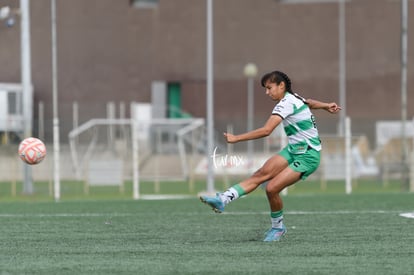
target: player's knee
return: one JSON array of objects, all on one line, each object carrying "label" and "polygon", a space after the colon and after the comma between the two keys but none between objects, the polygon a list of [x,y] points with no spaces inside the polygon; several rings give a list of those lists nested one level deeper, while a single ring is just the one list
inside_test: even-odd
[{"label": "player's knee", "polygon": [[267,195],[271,197],[278,196],[281,191],[289,185],[290,184],[283,184],[282,182],[278,181],[279,182],[274,181],[270,181],[266,186],[265,190]]},{"label": "player's knee", "polygon": [[275,185],[269,183],[269,184],[266,185],[266,189],[265,189],[267,196],[272,196],[279,193],[278,190]]}]

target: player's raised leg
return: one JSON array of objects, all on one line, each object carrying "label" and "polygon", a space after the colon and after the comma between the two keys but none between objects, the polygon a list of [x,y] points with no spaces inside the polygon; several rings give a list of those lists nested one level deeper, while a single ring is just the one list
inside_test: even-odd
[{"label": "player's raised leg", "polygon": [[200,200],[208,205],[212,207],[213,211],[220,213],[224,211],[224,207],[231,202],[253,191],[262,183],[272,178],[285,168],[287,167],[288,163],[284,158],[279,155],[275,155],[266,161],[264,165],[254,173],[251,177],[239,183],[234,185],[225,191],[221,193],[217,193],[215,197],[204,196],[200,196]]}]

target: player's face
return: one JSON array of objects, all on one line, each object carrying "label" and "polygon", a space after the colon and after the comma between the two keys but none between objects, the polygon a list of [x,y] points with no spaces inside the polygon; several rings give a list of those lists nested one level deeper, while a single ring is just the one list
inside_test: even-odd
[{"label": "player's face", "polygon": [[275,101],[279,101],[284,97],[285,91],[285,87],[284,82],[282,82],[279,84],[268,81],[265,84],[266,95],[268,95],[271,99]]}]

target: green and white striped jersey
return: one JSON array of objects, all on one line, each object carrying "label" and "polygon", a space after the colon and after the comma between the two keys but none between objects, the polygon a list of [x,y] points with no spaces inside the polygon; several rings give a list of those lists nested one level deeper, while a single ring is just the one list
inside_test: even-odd
[{"label": "green and white striped jersey", "polygon": [[309,146],[318,151],[321,151],[321,143],[314,117],[304,99],[296,93],[294,94],[286,92],[284,98],[277,103],[272,112],[272,114],[280,116],[283,120],[282,122],[286,134],[288,138],[288,148],[291,153],[296,154],[301,154],[306,152],[308,147]]}]

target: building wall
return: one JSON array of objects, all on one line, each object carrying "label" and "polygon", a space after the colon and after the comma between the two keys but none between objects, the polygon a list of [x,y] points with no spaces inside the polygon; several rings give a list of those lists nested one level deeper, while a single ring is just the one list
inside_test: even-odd
[{"label": "building wall", "polygon": [[[182,0],[160,0],[157,9],[138,9],[131,6],[129,0],[64,0],[57,2],[59,116],[61,121],[61,136],[64,141],[72,125],[72,105],[74,101],[79,102],[80,122],[105,115],[105,104],[109,101],[128,103],[132,101],[150,102],[151,98],[151,82],[157,80],[173,81],[182,83],[183,109],[195,116],[204,117],[206,108],[206,1]],[[304,4],[283,4],[275,0],[224,0],[214,1],[214,58],[215,124],[218,131],[222,132],[228,123],[235,125],[237,132],[246,129],[246,80],[242,74],[245,63],[254,62],[260,71],[255,86],[255,127],[266,120],[273,106],[260,87],[259,78],[263,73],[276,69],[284,71],[291,77],[294,89],[304,96],[330,101],[338,101],[338,5],[334,3]],[[376,0],[353,1],[346,2],[346,64],[347,86],[346,113],[356,122],[353,126],[354,131],[374,136],[375,120],[400,119],[400,1]],[[37,0],[31,2],[31,34],[33,81],[35,92],[35,134],[38,116],[37,104],[41,100],[45,105],[46,139],[51,139],[52,129],[51,41],[50,32],[50,0]],[[20,43],[19,24],[12,28],[0,26],[0,72],[0,82],[20,82]],[[318,110],[317,115],[322,133],[332,133],[336,131],[337,118]],[[414,71],[413,52],[409,47],[408,104],[413,103]],[[409,45],[414,45],[414,25],[411,19],[409,24]],[[0,5],[18,6],[17,1],[0,0]],[[408,118],[414,117],[414,110],[408,107]],[[409,0],[409,11],[412,16],[413,2]]]}]

